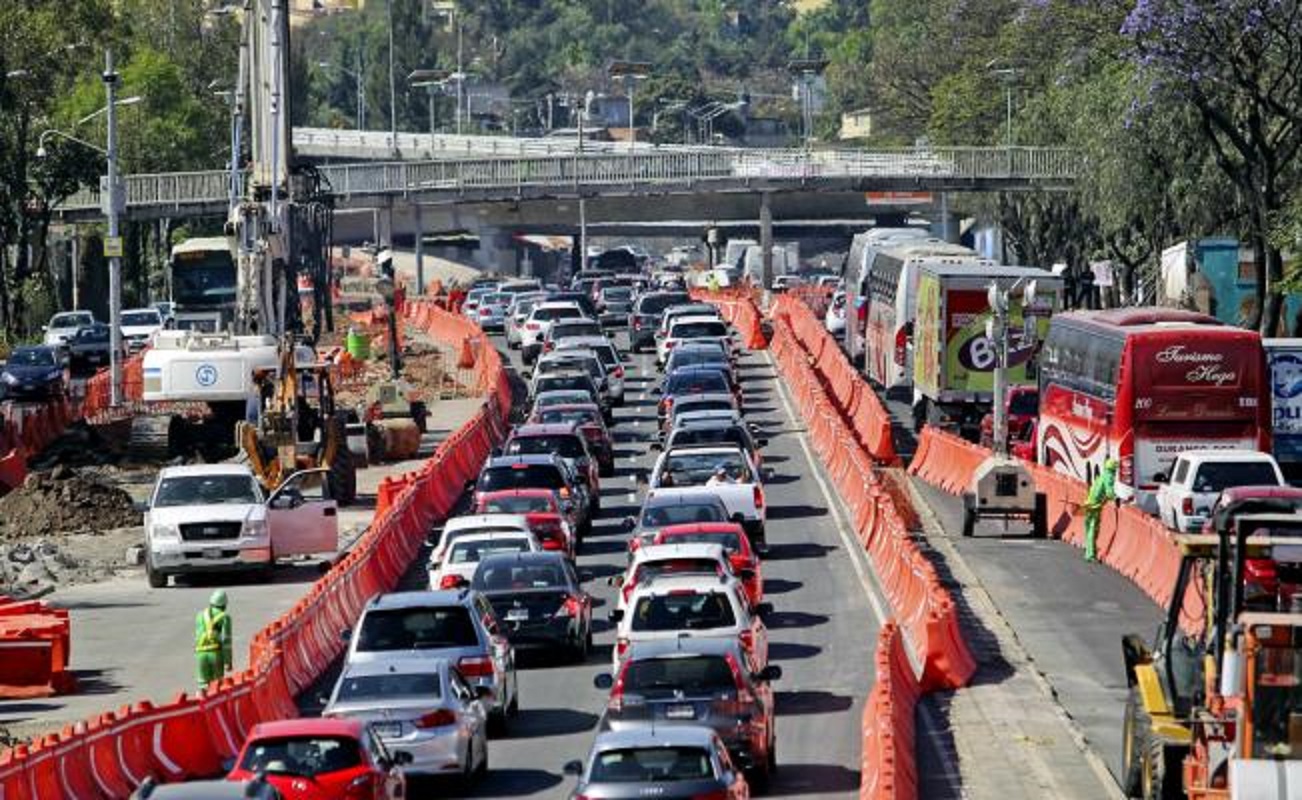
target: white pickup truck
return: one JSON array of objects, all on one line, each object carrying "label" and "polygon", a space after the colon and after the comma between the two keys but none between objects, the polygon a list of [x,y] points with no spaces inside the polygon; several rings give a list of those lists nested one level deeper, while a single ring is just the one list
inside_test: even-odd
[{"label": "white pickup truck", "polygon": [[311,469],[292,474],[268,499],[249,467],[238,463],[169,467],[161,470],[144,516],[147,579],[152,588],[165,588],[171,575],[253,570],[270,573],[277,558],[336,553],[338,549],[337,503],[329,497],[326,469]]},{"label": "white pickup truck", "polygon": [[1285,482],[1281,471],[1273,456],[1263,452],[1235,449],[1188,450],[1178,456],[1173,464],[1169,482],[1161,475],[1155,476],[1159,485],[1156,496],[1159,517],[1165,525],[1182,532],[1199,532],[1224,489],[1241,486],[1283,486]]},{"label": "white pickup truck", "polygon": [[734,445],[697,447],[693,446],[671,449],[661,454],[648,480],[648,488],[658,497],[670,496],[676,493],[698,493],[704,490],[716,494],[724,504],[730,517],[743,525],[754,548],[762,552],[766,551],[765,528],[767,506],[761,471],[746,452]]}]

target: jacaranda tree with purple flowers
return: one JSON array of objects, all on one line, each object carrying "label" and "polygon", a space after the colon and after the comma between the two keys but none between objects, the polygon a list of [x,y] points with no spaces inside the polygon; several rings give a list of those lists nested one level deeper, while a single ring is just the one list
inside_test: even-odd
[{"label": "jacaranda tree with purple flowers", "polygon": [[1121,29],[1131,45],[1131,55],[1157,102],[1184,102],[1196,110],[1202,133],[1211,146],[1217,165],[1234,184],[1247,214],[1249,234],[1265,258],[1257,277],[1259,319],[1253,320],[1264,331],[1275,331],[1281,310],[1282,262],[1278,242],[1269,235],[1297,187],[1299,150],[1302,146],[1302,11],[1297,0],[1137,0]]}]

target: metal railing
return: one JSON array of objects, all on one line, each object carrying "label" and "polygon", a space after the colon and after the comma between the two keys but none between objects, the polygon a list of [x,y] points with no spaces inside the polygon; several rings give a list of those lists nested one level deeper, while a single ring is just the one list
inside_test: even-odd
[{"label": "metal railing", "polygon": [[[594,190],[617,186],[691,185],[705,192],[728,183],[763,184],[780,190],[788,182],[801,185],[823,181],[864,179],[913,180],[931,188],[967,189],[974,181],[1001,181],[1008,184],[1071,183],[1080,167],[1080,154],[1066,148],[939,148],[884,150],[766,150],[705,148],[671,150],[651,149],[608,153],[367,163],[324,166],[319,170],[339,199],[385,195],[424,195],[433,200],[470,191],[502,191],[505,198],[523,189]],[[229,172],[219,171],[134,175],[126,177],[128,209],[217,206],[228,198]],[[56,210],[74,212],[99,208],[99,191],[87,189],[68,197]]]}]

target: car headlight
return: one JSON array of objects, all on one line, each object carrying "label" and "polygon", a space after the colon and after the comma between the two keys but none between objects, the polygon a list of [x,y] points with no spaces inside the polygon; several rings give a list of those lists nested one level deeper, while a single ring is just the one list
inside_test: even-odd
[{"label": "car headlight", "polygon": [[243,528],[243,536],[250,538],[266,538],[268,531],[267,524],[265,519],[253,519],[245,521]]},{"label": "car headlight", "polygon": [[179,530],[177,526],[165,524],[156,524],[151,526],[150,531],[151,537],[155,540],[174,540],[179,539]]},{"label": "car headlight", "polygon": [[5,384],[10,385],[15,385],[19,383],[18,379],[10,373],[4,372],[0,379],[2,379]]}]

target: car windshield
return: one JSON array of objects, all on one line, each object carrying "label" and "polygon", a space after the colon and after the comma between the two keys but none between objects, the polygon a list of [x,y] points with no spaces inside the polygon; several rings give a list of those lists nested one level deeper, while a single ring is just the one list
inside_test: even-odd
[{"label": "car windshield", "polygon": [[74,328],[93,323],[93,317],[87,313],[70,313],[53,315],[48,326],[53,329],[61,329]]},{"label": "car windshield", "polygon": [[142,311],[140,312],[124,312],[121,317],[121,324],[124,326],[138,326],[161,325],[161,317],[157,311]]},{"label": "car windshield", "polygon": [[568,337],[598,336],[603,333],[599,323],[585,321],[583,322],[568,322],[555,324],[550,333],[552,340]]},{"label": "car windshield", "polygon": [[162,478],[152,503],[153,507],[172,507],[198,505],[243,504],[257,504],[262,502],[261,491],[252,476],[242,475],[186,475]]},{"label": "car windshield", "polygon": [[734,406],[730,401],[723,399],[697,400],[686,399],[678,401],[673,408],[674,416],[691,412],[733,410]]},{"label": "car windshield", "polygon": [[568,372],[581,371],[588,373],[595,379],[601,375],[601,368],[596,362],[595,358],[578,358],[569,357],[565,358],[555,358],[549,359],[539,364],[538,375],[545,375]]},{"label": "car windshield", "polygon": [[359,675],[347,676],[341,681],[336,694],[336,701],[353,701],[378,699],[418,697],[433,700],[441,699],[442,687],[440,676],[436,673],[390,673],[376,675]]},{"label": "car windshield", "polygon": [[589,783],[650,783],[668,781],[693,781],[714,778],[710,755],[703,747],[680,747],[655,747],[608,750],[598,753],[592,762]]},{"label": "car windshield", "polygon": [[508,538],[455,543],[447,559],[449,563],[458,564],[478,563],[487,557],[494,554],[507,554],[525,552],[529,552],[528,540],[523,537]]},{"label": "car windshield", "polygon": [[1013,395],[1009,405],[1009,413],[1019,415],[1034,415],[1038,414],[1038,393],[1034,392],[1024,392]]},{"label": "car windshield", "polygon": [[725,323],[711,321],[675,323],[670,336],[676,338],[717,337],[727,336],[727,329]]},{"label": "car windshield", "polygon": [[715,349],[694,348],[687,350],[674,352],[671,357],[666,369],[671,373],[675,370],[685,367],[701,365],[716,365],[723,367],[727,365],[728,361],[721,348]]},{"label": "car windshield", "polygon": [[533,589],[546,589],[565,588],[567,585],[562,566],[558,561],[531,561],[508,557],[488,559],[482,562],[476,572],[472,581],[472,588],[484,592],[497,592]]},{"label": "car windshield", "polygon": [[639,304],[637,313],[647,315],[659,314],[671,306],[681,304],[690,300],[689,296],[684,293],[666,293],[649,295],[642,298]]},{"label": "car windshield", "polygon": [[602,296],[608,302],[618,302],[625,303],[630,301],[633,295],[633,291],[631,287],[611,287],[602,290]]},{"label": "car windshield", "polygon": [[734,451],[718,453],[714,452],[689,452],[671,453],[666,458],[659,474],[659,481],[661,485],[687,486],[703,484],[711,478],[718,469],[722,468],[728,481],[735,483],[749,483],[752,478],[749,467],[740,453]]},{"label": "car windshield", "polygon": [[665,394],[683,394],[726,393],[730,391],[728,382],[721,372],[709,370],[691,370],[676,372],[670,375],[665,388]]},{"label": "car windshield", "polygon": [[1239,486],[1276,485],[1279,481],[1272,464],[1265,462],[1226,462],[1222,463],[1210,462],[1201,465],[1192,483],[1193,492],[1220,492],[1227,488]]},{"label": "car windshield", "polygon": [[458,605],[443,607],[421,607],[373,610],[364,615],[358,638],[357,651],[370,652],[473,647],[479,646],[478,636],[467,609]]},{"label": "car windshield", "polygon": [[726,657],[714,655],[708,656],[697,656],[638,660],[630,662],[621,675],[621,682],[625,693],[637,694],[651,700],[677,698],[684,694],[695,695],[711,695],[736,692],[736,681]]},{"label": "car windshield", "polygon": [[721,503],[712,503],[702,502],[648,507],[642,513],[641,524],[643,528],[657,528],[675,524],[683,524],[697,522],[721,522],[726,520],[726,511]]},{"label": "car windshield", "polygon": [[661,631],[701,630],[733,627],[736,623],[731,604],[724,593],[716,591],[697,592],[691,589],[680,592],[644,596],[639,599],[631,619],[631,630],[656,632]]},{"label": "car windshield", "polygon": [[734,426],[721,427],[680,429],[673,434],[670,447],[678,447],[690,445],[701,445],[734,444],[740,446],[745,446],[746,438],[741,428]]},{"label": "car windshield", "polygon": [[722,574],[722,567],[718,561],[710,558],[673,558],[667,559],[643,562],[636,570],[636,582],[643,583],[648,579],[661,576],[691,574],[718,575]]},{"label": "car windshield", "polygon": [[482,513],[497,513],[516,514],[539,513],[551,513],[556,510],[555,503],[551,497],[539,495],[509,495],[489,498],[482,502],[478,511]]},{"label": "car windshield", "polygon": [[532,319],[542,321],[550,321],[562,319],[582,318],[582,311],[576,307],[570,306],[565,307],[543,308],[535,308],[532,313]]},{"label": "car windshield", "polygon": [[563,390],[586,391],[591,387],[590,377],[586,375],[562,374],[558,375],[546,375],[539,378],[536,387],[538,392]]},{"label": "car windshield", "polygon": [[521,436],[513,438],[507,443],[505,455],[523,455],[555,453],[564,458],[577,459],[586,457],[587,453],[581,437],[570,435],[542,435],[538,436]]},{"label": "car windshield", "polygon": [[600,412],[596,409],[548,408],[536,412],[531,420],[536,423],[547,424],[576,423],[580,425],[596,424],[601,421]]},{"label": "car windshield", "polygon": [[518,488],[562,489],[566,486],[563,474],[554,466],[546,464],[517,464],[515,465],[489,468],[482,473],[478,487],[480,491],[495,491]]},{"label": "car windshield", "polygon": [[107,342],[109,338],[109,328],[106,326],[93,325],[80,328],[75,335],[75,341],[80,342]]},{"label": "car windshield", "polygon": [[361,751],[358,742],[352,738],[317,736],[304,736],[256,740],[247,746],[239,765],[240,769],[247,772],[302,776],[308,778],[353,769],[362,765]]},{"label": "car windshield", "polygon": [[55,366],[56,362],[52,351],[44,349],[33,348],[29,349],[18,349],[13,352],[8,360],[8,365],[19,366]]},{"label": "car windshield", "polygon": [[592,396],[586,389],[580,390],[568,390],[564,389],[539,391],[535,399],[535,405],[539,408],[545,408],[549,406],[579,404],[592,402]]},{"label": "car windshield", "polygon": [[493,305],[497,306],[504,305],[510,302],[513,296],[511,294],[499,293],[486,295],[480,300],[481,306],[489,305]]},{"label": "car windshield", "polygon": [[684,544],[691,543],[714,544],[720,545],[729,552],[738,553],[742,551],[742,544],[738,532],[721,531],[715,532],[676,533],[660,537],[665,544]]}]

